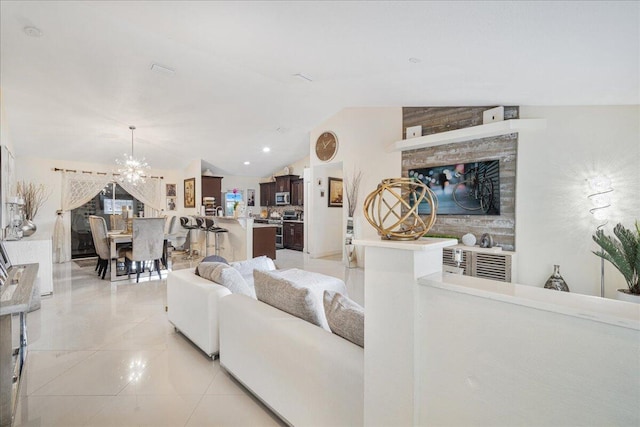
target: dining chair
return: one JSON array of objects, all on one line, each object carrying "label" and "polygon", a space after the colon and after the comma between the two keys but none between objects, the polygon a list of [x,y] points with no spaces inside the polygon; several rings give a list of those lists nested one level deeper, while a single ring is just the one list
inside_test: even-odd
[{"label": "dining chair", "polygon": [[109,266],[110,254],[110,249],[107,232],[107,227],[105,219],[101,216],[91,215],[89,218],[89,223],[94,245],[95,250],[98,256],[98,264],[97,262],[98,275],[102,275],[102,279],[104,279],[107,270]]},{"label": "dining chair", "polygon": [[[130,278],[132,262],[136,262],[136,283],[139,282],[140,273],[144,268],[147,261],[154,261],[154,266],[161,279],[160,266],[160,262],[163,256],[164,250],[164,242],[165,238],[164,233],[164,218],[134,218],[132,225],[133,229],[132,238],[132,249],[125,252],[125,260],[127,267],[127,273]],[[151,277],[152,270],[149,268],[149,276]]]}]

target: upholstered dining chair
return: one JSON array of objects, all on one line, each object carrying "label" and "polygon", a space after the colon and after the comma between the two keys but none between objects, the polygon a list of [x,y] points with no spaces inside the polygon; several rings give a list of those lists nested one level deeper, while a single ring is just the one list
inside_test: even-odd
[{"label": "upholstered dining chair", "polygon": [[[160,261],[163,257],[164,245],[164,228],[165,218],[133,218],[132,249],[125,252],[125,260],[127,267],[127,273],[130,277],[132,263],[136,261],[136,282],[139,282],[140,273],[147,261],[154,261],[154,266],[160,278]],[[151,277],[151,269],[149,269],[149,276]]]},{"label": "upholstered dining chair", "polygon": [[93,239],[95,250],[98,256],[98,261],[97,265],[98,271],[98,275],[102,275],[102,279],[104,279],[107,270],[109,266],[110,256],[110,249],[107,231],[107,227],[105,219],[101,216],[91,215],[89,218],[89,224]]}]

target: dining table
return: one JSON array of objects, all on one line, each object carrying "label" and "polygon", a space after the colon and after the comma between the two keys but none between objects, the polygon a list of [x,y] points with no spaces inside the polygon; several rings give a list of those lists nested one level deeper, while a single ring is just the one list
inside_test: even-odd
[{"label": "dining table", "polygon": [[[132,244],[132,234],[125,231],[109,231],[107,234],[109,239],[110,249],[110,267],[111,272],[110,277],[112,282],[120,281],[130,279],[123,262],[118,260],[123,259],[124,255],[120,255],[121,251],[126,248],[130,248]],[[162,270],[170,270],[171,257],[169,256],[168,241],[169,235],[165,235],[163,249],[163,254],[161,260]]]}]

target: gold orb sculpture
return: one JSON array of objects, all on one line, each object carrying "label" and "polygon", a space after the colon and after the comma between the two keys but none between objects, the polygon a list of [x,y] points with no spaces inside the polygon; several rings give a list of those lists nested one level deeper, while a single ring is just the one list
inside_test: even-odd
[{"label": "gold orb sculpture", "polygon": [[[438,203],[437,197],[427,185],[412,178],[391,178],[383,180],[374,191],[367,196],[364,202],[364,215],[368,222],[377,230],[379,235],[385,240],[416,240],[423,236],[435,223]],[[418,208],[421,202],[427,202],[430,206],[430,214],[424,216],[424,220],[418,213]]]}]

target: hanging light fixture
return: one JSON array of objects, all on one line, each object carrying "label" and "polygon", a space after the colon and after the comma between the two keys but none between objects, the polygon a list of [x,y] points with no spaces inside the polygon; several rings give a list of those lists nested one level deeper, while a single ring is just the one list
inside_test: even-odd
[{"label": "hanging light fixture", "polygon": [[131,155],[124,154],[123,159],[115,159],[118,166],[117,172],[119,175],[119,181],[126,181],[134,185],[145,182],[146,173],[150,168],[143,157],[140,161],[134,157],[134,138],[133,133],[136,128],[133,126],[129,126],[131,133]]}]

